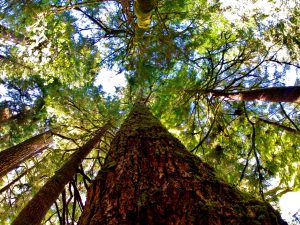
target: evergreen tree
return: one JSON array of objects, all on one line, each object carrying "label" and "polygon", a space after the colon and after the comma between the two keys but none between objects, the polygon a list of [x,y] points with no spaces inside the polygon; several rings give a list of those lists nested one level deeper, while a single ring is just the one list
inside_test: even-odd
[{"label": "evergreen tree", "polygon": [[[0,97],[0,179],[0,224],[25,223],[22,218],[31,218],[36,199],[47,202],[40,213],[36,223],[69,224],[78,222],[82,224],[109,220],[130,223],[145,221],[159,223],[203,223],[212,224],[237,223],[284,224],[277,212],[270,207],[269,203],[278,208],[278,200],[283,194],[300,189],[299,120],[299,79],[289,87],[285,83],[291,73],[299,74],[299,4],[297,0],[290,0],[288,4],[282,1],[264,1],[264,6],[247,1],[189,0],[176,0],[66,1],[0,1],[0,88],[3,92]],[[107,74],[103,71],[114,73],[113,80],[123,76],[127,82],[112,94],[104,92],[104,88],[99,84]],[[112,122],[111,128],[102,136],[100,144],[95,144],[76,160],[75,156],[108,121]],[[40,140],[32,143],[46,131],[46,143]],[[157,120],[143,106],[137,107],[136,103],[145,103]],[[56,192],[44,197],[50,186]],[[212,217],[202,217],[204,212]],[[66,169],[70,163],[73,170]],[[252,197],[242,193],[247,191]],[[99,196],[98,202],[93,196]],[[125,144],[133,147],[128,149]]]},{"label": "evergreen tree", "polygon": [[143,104],[135,104],[132,110],[116,135],[112,143],[111,148],[107,155],[105,163],[89,190],[87,202],[78,224],[230,224],[286,224],[274,210],[271,206],[253,199],[221,181],[216,176],[212,168],[185,149],[183,145],[167,131]]}]

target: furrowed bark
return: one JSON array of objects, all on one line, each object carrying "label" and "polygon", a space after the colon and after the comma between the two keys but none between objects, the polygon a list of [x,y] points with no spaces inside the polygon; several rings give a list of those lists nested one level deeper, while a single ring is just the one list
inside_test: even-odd
[{"label": "furrowed bark", "polygon": [[45,149],[50,143],[51,141],[52,131],[48,131],[33,137],[19,144],[9,148],[0,152],[0,178],[4,176],[7,173],[15,168],[29,158]]},{"label": "furrowed bark", "polygon": [[219,180],[215,175],[213,169],[187,150],[182,144],[167,131],[145,106],[136,104],[116,135],[112,143],[104,165],[88,192],[87,201],[78,224],[82,225],[143,224],[203,224],[215,225],[224,224],[262,224],[267,225],[286,224],[269,204],[256,200]]},{"label": "furrowed bark", "polygon": [[11,225],[36,225],[40,224],[42,220],[51,206],[55,201],[63,190],[65,186],[72,178],[75,175],[80,164],[83,160],[94,147],[100,142],[102,137],[105,133],[111,126],[109,122],[107,124],[97,131],[96,135],[74,153],[70,157],[70,158],[55,174],[38,192],[33,198],[25,207]]},{"label": "furrowed bark", "polygon": [[247,91],[235,92],[230,93],[221,91],[214,90],[206,91],[211,94],[215,97],[224,97],[228,98],[232,100],[245,101],[253,101],[257,100],[271,102],[287,102],[300,103],[300,86],[290,86],[288,87],[273,87],[261,89],[251,90]]},{"label": "furrowed bark", "polygon": [[140,12],[147,13],[153,10],[153,9],[155,5],[155,1],[153,0],[135,0],[138,2],[140,10],[142,11]]}]

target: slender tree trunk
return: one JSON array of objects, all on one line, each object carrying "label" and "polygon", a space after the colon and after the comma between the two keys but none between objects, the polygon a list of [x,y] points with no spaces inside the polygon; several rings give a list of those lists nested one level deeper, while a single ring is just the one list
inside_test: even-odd
[{"label": "slender tree trunk", "polygon": [[9,148],[0,152],[0,178],[26,160],[37,153],[41,152],[43,150],[48,146],[51,141],[52,131],[48,131],[33,137],[19,144]]},{"label": "slender tree trunk", "polygon": [[108,123],[97,132],[96,135],[74,153],[70,157],[70,158],[55,174],[38,192],[33,198],[25,207],[20,213],[13,223],[12,225],[35,225],[40,224],[42,220],[51,206],[55,201],[63,190],[65,186],[72,178],[76,173],[79,166],[82,161],[95,146],[100,142],[102,137],[107,130],[112,126]]},{"label": "slender tree trunk", "polygon": [[138,2],[140,10],[142,11],[140,12],[147,13],[153,10],[155,5],[155,0],[135,0]]},{"label": "slender tree trunk", "polygon": [[204,163],[197,157],[186,150],[184,146],[166,130],[144,105],[136,104],[114,139],[104,165],[88,192],[87,201],[78,225],[92,225],[100,224],[105,225],[112,224],[116,225],[145,224],[203,224],[215,225],[224,224],[262,224],[267,225],[286,224],[269,204],[258,201],[219,180],[215,175],[213,169]]},{"label": "slender tree trunk", "polygon": [[8,184],[4,186],[4,187],[0,189],[0,194],[5,191],[7,190],[14,184],[18,181],[29,172],[30,172],[30,169],[31,171],[33,167],[30,168],[26,170],[17,177],[12,181]]},{"label": "slender tree trunk", "polygon": [[235,92],[230,93],[216,90],[211,90],[206,92],[213,94],[212,95],[215,97],[225,97],[233,100],[246,101],[254,101],[256,100],[272,102],[287,102],[300,103],[300,86],[291,86],[287,87],[273,87],[261,89],[251,90],[247,91]]}]

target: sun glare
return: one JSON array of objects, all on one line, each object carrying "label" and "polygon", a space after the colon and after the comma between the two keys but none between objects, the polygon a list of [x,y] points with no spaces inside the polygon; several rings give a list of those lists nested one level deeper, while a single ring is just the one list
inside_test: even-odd
[{"label": "sun glare", "polygon": [[102,90],[108,95],[113,95],[117,94],[116,92],[116,88],[120,88],[125,87],[127,82],[125,77],[124,74],[125,73],[116,74],[118,73],[112,70],[111,71],[105,68],[103,68],[98,74],[95,80],[94,85],[97,86],[101,85],[102,86]]}]

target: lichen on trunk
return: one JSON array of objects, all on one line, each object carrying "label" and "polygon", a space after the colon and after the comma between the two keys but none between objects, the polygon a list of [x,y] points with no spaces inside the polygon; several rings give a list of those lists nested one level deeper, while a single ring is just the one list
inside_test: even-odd
[{"label": "lichen on trunk", "polygon": [[282,224],[286,224],[275,210],[268,204],[254,199],[223,182],[215,176],[213,169],[187,150],[179,141],[169,133],[144,105],[136,104],[120,129],[113,141],[104,166],[88,191],[87,201],[80,219],[79,224],[182,224]]}]

